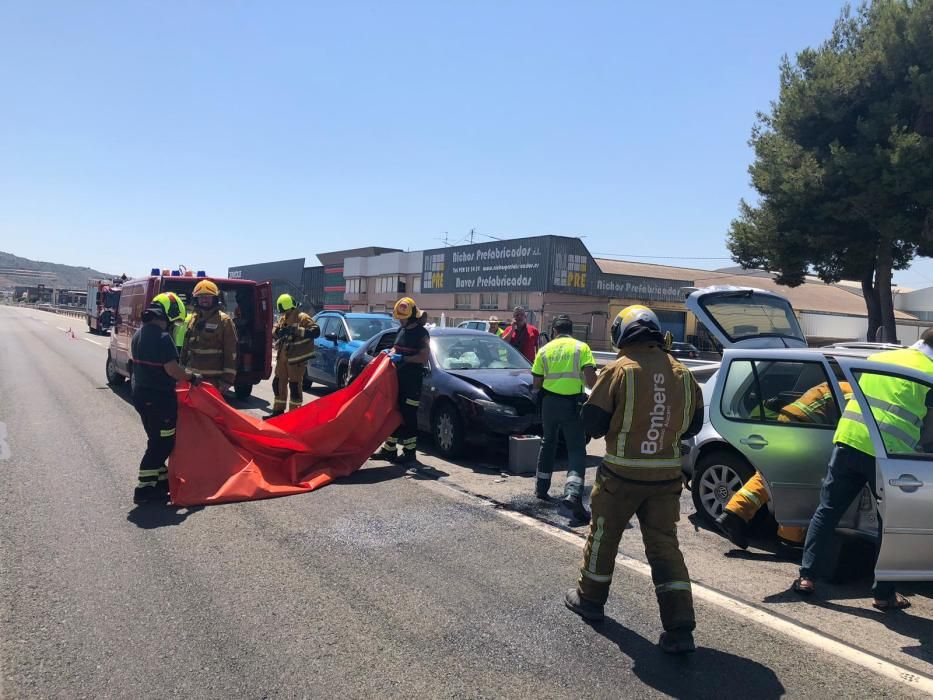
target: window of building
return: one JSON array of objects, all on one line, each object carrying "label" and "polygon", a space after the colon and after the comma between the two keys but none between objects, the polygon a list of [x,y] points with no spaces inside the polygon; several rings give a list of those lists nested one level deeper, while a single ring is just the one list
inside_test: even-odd
[{"label": "window of building", "polygon": [[399,278],[395,275],[391,275],[389,276],[381,276],[377,278],[376,283],[377,287],[375,291],[379,294],[395,294],[399,292]]},{"label": "window of building", "polygon": [[472,308],[472,294],[455,294],[455,309],[468,309]]},{"label": "window of building", "polygon": [[511,310],[519,306],[521,306],[527,310],[529,306],[528,296],[528,292],[523,292],[519,293],[508,293],[508,308]]},{"label": "window of building", "polygon": [[415,295],[421,292],[421,277],[415,276],[412,280],[412,291]]},{"label": "window of building", "polygon": [[498,310],[499,306],[499,295],[494,293],[480,293],[480,310]]},{"label": "window of building", "polygon": [[366,289],[366,280],[363,278],[355,278],[346,280],[346,294],[358,294],[365,293]]}]

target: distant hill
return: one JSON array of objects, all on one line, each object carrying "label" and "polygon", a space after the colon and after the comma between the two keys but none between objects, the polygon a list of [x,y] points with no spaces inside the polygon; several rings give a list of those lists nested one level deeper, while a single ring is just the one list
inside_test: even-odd
[{"label": "distant hill", "polygon": [[[18,285],[26,285],[33,286],[40,282],[47,287],[82,290],[86,289],[87,280],[94,277],[105,278],[111,278],[115,276],[87,267],[80,267],[48,262],[31,260],[0,251],[0,289],[10,289]],[[45,273],[41,275],[30,275],[26,272],[18,274],[14,271],[24,271]]]}]

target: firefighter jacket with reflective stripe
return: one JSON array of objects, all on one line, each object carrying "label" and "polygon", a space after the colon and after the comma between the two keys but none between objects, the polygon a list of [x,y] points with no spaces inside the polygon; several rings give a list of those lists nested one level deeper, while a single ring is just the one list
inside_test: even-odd
[{"label": "firefighter jacket with reflective stripe", "polygon": [[234,323],[227,314],[216,308],[206,312],[195,310],[189,317],[180,362],[190,371],[197,372],[209,379],[217,379],[228,384],[234,384],[237,368],[237,338]]},{"label": "firefighter jacket with reflective stripe", "polygon": [[[289,309],[279,319],[273,332],[279,351],[279,359],[284,351],[284,360],[290,365],[308,360],[314,353],[314,339],[320,335],[319,327],[309,315],[296,309]],[[292,330],[290,336],[285,330],[289,328]]]},{"label": "firefighter jacket with reflective stripe", "polygon": [[624,348],[623,353],[600,373],[587,403],[610,415],[606,440],[605,467],[624,478],[642,481],[658,481],[675,480],[681,477],[681,438],[690,428],[692,433],[702,424],[703,402],[700,388],[689,370],[676,359],[664,351],[657,342],[634,343]]},{"label": "firefighter jacket with reflective stripe", "polygon": [[531,370],[532,374],[544,377],[543,386],[545,391],[562,395],[578,395],[584,392],[583,367],[596,365],[592,352],[588,345],[567,335],[562,335],[551,341],[538,351]]},{"label": "firefighter jacket with reflective stripe", "polygon": [[[876,421],[887,451],[891,453],[912,453],[917,451],[927,411],[927,387],[917,382],[885,375],[864,373],[859,380],[859,385],[866,398]],[[848,401],[834,436],[834,442],[848,445],[867,454],[876,456],[860,407],[854,399]],[[908,348],[874,354],[867,359],[872,361],[897,365],[926,372],[933,377],[933,362],[920,350]]]},{"label": "firefighter jacket with reflective stripe", "polygon": [[[777,418],[778,422],[788,422],[809,423],[819,425],[835,425],[839,418],[838,410],[829,383],[824,382],[806,391],[799,399],[785,406],[779,412]],[[847,382],[841,381],[840,386],[845,401],[851,400],[853,396],[852,388]]]},{"label": "firefighter jacket with reflective stripe", "polygon": [[169,332],[180,354],[184,344],[184,340],[187,330],[187,325],[185,321],[178,320],[171,323],[169,328]]}]

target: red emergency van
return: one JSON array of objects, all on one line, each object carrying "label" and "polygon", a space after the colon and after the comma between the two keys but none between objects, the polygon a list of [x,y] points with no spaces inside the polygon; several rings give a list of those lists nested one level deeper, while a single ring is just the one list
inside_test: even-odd
[{"label": "red emergency van", "polygon": [[[234,389],[237,398],[243,400],[249,397],[255,384],[270,377],[272,369],[272,341],[273,311],[271,282],[260,283],[249,280],[210,277],[219,287],[221,294],[221,307],[234,321],[238,336],[237,371]],[[150,276],[123,282],[116,315],[113,324],[106,366],[107,383],[114,387],[122,384],[132,374],[131,339],[142,323],[141,314],[155,296],[163,292],[174,292],[184,301],[190,314],[195,306],[192,294],[195,285],[206,277],[203,273],[193,274],[187,271],[153,270]]]}]

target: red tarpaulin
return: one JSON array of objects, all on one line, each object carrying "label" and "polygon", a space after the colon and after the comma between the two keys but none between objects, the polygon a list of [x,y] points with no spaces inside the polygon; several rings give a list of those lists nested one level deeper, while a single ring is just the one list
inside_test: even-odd
[{"label": "red tarpaulin", "polygon": [[173,504],[186,506],[261,499],[311,491],[357,470],[399,424],[396,371],[387,357],[379,357],[350,386],[269,421],[254,418],[229,406],[212,386],[206,385],[190,388],[187,384],[177,390],[178,414],[176,445],[169,461],[170,488]]}]

